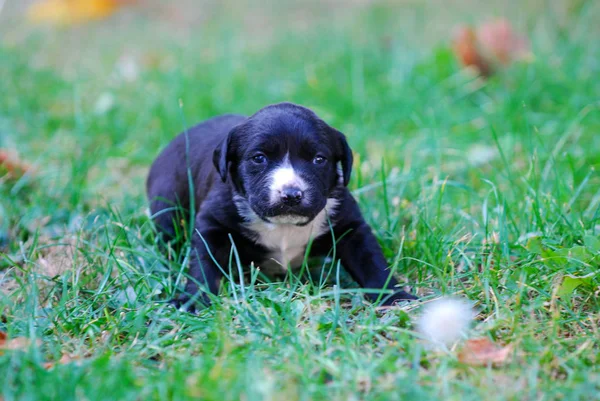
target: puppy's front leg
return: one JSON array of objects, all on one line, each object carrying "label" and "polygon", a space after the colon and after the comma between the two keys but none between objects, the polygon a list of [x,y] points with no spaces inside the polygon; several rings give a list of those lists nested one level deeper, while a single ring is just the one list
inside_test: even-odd
[{"label": "puppy's front leg", "polygon": [[200,215],[196,219],[194,232],[192,239],[190,261],[188,272],[188,280],[186,284],[184,293],[173,300],[173,304],[177,307],[182,307],[190,311],[194,311],[196,304],[209,305],[210,301],[209,293],[218,294],[220,282],[223,276],[221,268],[225,268],[229,252],[229,247],[218,244],[228,244],[227,235],[223,230],[210,224],[208,220]]},{"label": "puppy's front leg", "polygon": [[402,290],[395,289],[397,282],[395,278],[391,276],[392,272],[387,267],[387,262],[379,245],[369,226],[363,221],[358,221],[354,224],[350,225],[350,230],[339,241],[336,249],[342,264],[360,286],[367,289],[382,290],[392,290],[395,292],[390,295],[377,292],[368,292],[367,295],[371,301],[376,301],[381,295],[382,305],[389,305],[402,300],[414,300],[419,298]]}]

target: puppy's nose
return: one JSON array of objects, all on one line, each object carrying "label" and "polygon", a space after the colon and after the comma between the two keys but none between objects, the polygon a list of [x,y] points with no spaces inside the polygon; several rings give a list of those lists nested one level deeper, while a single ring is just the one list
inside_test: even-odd
[{"label": "puppy's nose", "polygon": [[303,192],[299,188],[295,187],[285,187],[281,192],[281,201],[285,204],[291,206],[298,205],[301,201],[303,197]]}]

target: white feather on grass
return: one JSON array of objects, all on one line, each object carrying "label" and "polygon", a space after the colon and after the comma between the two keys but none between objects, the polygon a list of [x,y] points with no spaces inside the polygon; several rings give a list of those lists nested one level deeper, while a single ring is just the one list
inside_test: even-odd
[{"label": "white feather on grass", "polygon": [[418,318],[417,327],[422,336],[435,346],[449,347],[466,335],[468,329],[475,316],[475,313],[472,305],[469,301],[462,299],[444,297],[427,304],[424,308],[422,315]]}]

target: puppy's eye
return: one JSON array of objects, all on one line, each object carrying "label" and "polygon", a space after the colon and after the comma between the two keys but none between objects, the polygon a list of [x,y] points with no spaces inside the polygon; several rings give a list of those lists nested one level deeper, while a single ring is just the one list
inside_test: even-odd
[{"label": "puppy's eye", "polygon": [[262,164],[266,163],[267,159],[265,155],[261,154],[258,154],[252,157],[252,161],[257,164]]},{"label": "puppy's eye", "polygon": [[318,155],[316,156],[315,156],[313,160],[313,164],[319,165],[323,164],[328,160],[325,157]]}]

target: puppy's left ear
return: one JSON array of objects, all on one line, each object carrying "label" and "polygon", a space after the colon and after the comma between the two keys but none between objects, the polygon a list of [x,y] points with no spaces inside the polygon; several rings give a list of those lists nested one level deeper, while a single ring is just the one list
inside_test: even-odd
[{"label": "puppy's left ear", "polygon": [[338,151],[336,163],[341,161],[342,169],[342,174],[344,186],[347,186],[349,183],[351,175],[353,162],[353,155],[351,150],[347,142],[346,137],[344,134],[334,129],[337,137],[337,143]]},{"label": "puppy's left ear", "polygon": [[226,182],[231,161],[232,155],[232,139],[235,134],[236,127],[234,127],[222,141],[218,144],[213,153],[213,163],[223,182]]}]

